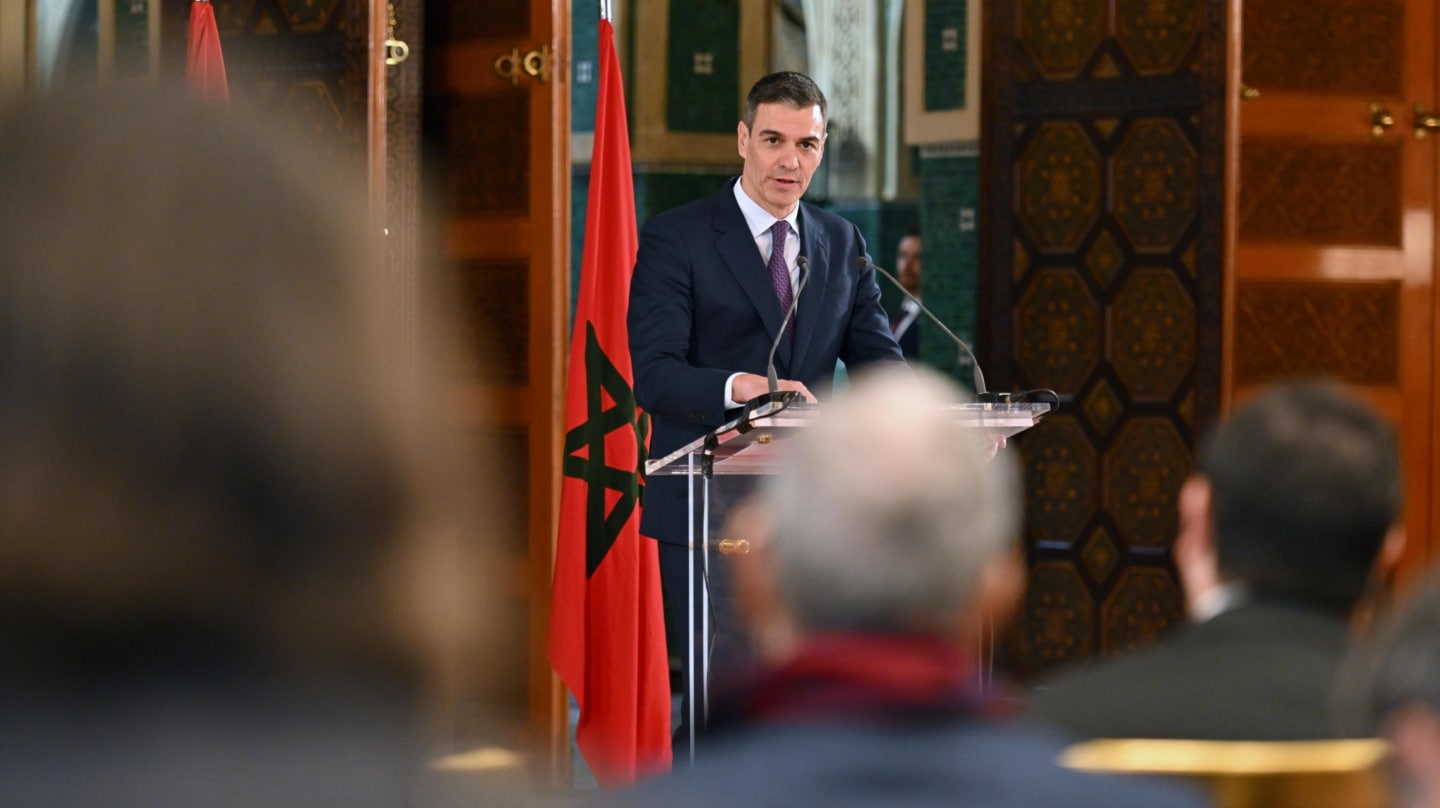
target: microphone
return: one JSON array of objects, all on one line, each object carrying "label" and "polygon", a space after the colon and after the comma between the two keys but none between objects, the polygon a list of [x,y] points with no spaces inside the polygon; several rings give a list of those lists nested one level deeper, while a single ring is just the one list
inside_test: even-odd
[{"label": "microphone", "polygon": [[803,255],[797,257],[797,263],[799,271],[799,281],[789,307],[785,313],[775,339],[772,344],[767,361],[767,376],[769,393],[772,400],[777,399],[778,387],[777,371],[775,364],[775,356],[781,341],[784,337],[798,307],[798,301],[808,279],[809,274],[807,258]]},{"label": "microphone", "polygon": [[[952,340],[969,358],[972,365],[974,387],[977,401],[985,401],[990,398],[979,363],[970,347],[956,335],[893,275],[889,272],[870,261],[867,257],[862,255],[857,260],[862,268],[868,266],[891,282]],[[957,354],[957,361],[964,357]]]}]

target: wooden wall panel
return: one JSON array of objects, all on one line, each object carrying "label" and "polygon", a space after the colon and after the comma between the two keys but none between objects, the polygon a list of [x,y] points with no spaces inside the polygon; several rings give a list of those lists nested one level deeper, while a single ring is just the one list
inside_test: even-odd
[{"label": "wooden wall panel", "polygon": [[1169,556],[1178,490],[1190,469],[1195,438],[1218,411],[1222,233],[1224,6],[1212,0],[1159,4],[1134,1],[1068,3],[1065,15],[1043,0],[1003,0],[986,4],[985,198],[992,203],[981,265],[1006,268],[984,277],[983,361],[995,389],[1018,391],[1049,387],[1061,398],[1057,411],[1016,441],[1027,469],[1027,544],[1032,576],[1021,616],[1006,643],[1006,664],[1022,678],[1089,655],[1129,648],[1152,640],[1183,616],[1183,600]]}]

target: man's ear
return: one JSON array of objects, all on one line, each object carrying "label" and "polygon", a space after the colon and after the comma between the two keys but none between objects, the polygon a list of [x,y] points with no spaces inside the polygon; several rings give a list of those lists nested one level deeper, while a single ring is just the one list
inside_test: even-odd
[{"label": "man's ear", "polygon": [[998,631],[1008,625],[1019,608],[1027,580],[1027,568],[1021,551],[1017,548],[1001,553],[989,561],[982,570],[972,608],[966,622],[960,628],[967,641],[972,630],[982,637],[986,624]]},{"label": "man's ear", "polygon": [[1197,474],[1189,477],[1183,485],[1178,497],[1177,532],[1173,549],[1173,556],[1191,613],[1195,612],[1197,604],[1220,584],[1215,548],[1212,488],[1207,478]]},{"label": "man's ear", "polygon": [[1405,527],[1403,521],[1397,521],[1390,529],[1386,535],[1376,561],[1376,571],[1379,575],[1387,577],[1396,570],[1403,556],[1407,541]]},{"label": "man's ear", "polygon": [[737,125],[737,153],[743,159],[746,155],[746,148],[749,136],[749,129],[742,119]]}]

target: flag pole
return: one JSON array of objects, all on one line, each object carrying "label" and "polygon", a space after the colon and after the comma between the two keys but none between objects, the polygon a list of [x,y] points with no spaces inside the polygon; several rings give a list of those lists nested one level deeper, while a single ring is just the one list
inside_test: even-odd
[{"label": "flag pole", "polygon": [[611,2],[611,0],[599,0],[599,15],[602,20],[613,21]]}]

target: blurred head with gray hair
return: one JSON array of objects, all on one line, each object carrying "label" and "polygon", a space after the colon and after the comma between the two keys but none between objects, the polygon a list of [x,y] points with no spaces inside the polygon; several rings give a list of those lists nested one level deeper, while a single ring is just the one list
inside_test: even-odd
[{"label": "blurred head with gray hair", "polygon": [[765,496],[774,529],[770,552],[775,596],[800,632],[858,631],[951,634],[966,627],[999,569],[1010,573],[1004,596],[1012,600],[1018,589],[1019,471],[1005,452],[991,458],[989,444],[972,428],[959,425],[948,406],[967,400],[963,389],[924,367],[908,370],[891,368],[862,377],[825,412],[825,416],[795,439],[779,473],[770,479]]}]

